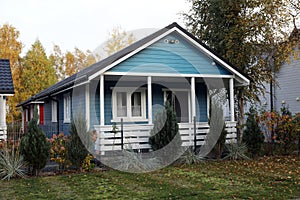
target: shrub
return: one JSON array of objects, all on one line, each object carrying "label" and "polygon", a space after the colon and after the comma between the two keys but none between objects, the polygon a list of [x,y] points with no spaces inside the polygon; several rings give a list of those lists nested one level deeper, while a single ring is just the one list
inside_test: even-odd
[{"label": "shrub", "polygon": [[161,164],[159,160],[156,158],[143,158],[142,153],[136,153],[132,150],[131,149],[127,150],[122,150],[118,160],[112,161],[114,162],[110,165],[115,167],[114,168],[118,170],[123,171],[134,173],[138,173],[152,171],[153,169],[157,169]]},{"label": "shrub", "polygon": [[226,148],[228,152],[227,156],[224,157],[224,159],[236,160],[245,159],[250,159],[246,156],[247,148],[247,147],[245,143],[232,142],[227,145],[226,144]]},{"label": "shrub", "polygon": [[[180,139],[178,123],[177,124],[176,114],[174,110],[170,104],[166,102],[164,111],[162,112],[157,113],[154,123],[154,127],[151,131],[151,135],[149,139],[149,143],[154,151],[155,150],[161,149],[167,145],[168,145],[175,137],[176,141],[174,141],[176,146],[180,146],[181,144],[181,139]],[[179,137],[176,137],[176,135],[179,136]]]},{"label": "shrub", "polygon": [[257,113],[253,107],[251,107],[249,111],[247,120],[246,121],[246,128],[244,131],[243,138],[243,142],[247,145],[248,149],[248,152],[251,157],[253,157],[257,156],[260,152],[264,141],[264,137],[262,132],[259,126],[257,118]]},{"label": "shrub", "polygon": [[66,155],[67,159],[76,167],[82,171],[82,166],[86,157],[87,157],[88,153],[88,151],[84,144],[90,143],[87,141],[91,140],[91,138],[87,131],[86,122],[82,117],[74,117],[74,118],[71,123],[70,134],[71,138],[70,139],[66,144],[66,150],[67,148]]},{"label": "shrub", "polygon": [[297,138],[298,129],[297,118],[292,116],[292,115],[288,108],[283,105],[281,109],[281,115],[278,121],[278,122],[277,126],[275,130],[276,134],[276,139],[279,144],[280,147],[283,154],[290,154],[295,148],[295,142]]},{"label": "shrub", "polygon": [[178,159],[178,163],[180,164],[184,164],[188,165],[197,164],[204,161],[204,158],[195,153],[191,148],[188,148],[186,152]]},{"label": "shrub", "polygon": [[50,153],[50,144],[47,140],[45,134],[38,125],[38,119],[37,108],[35,108],[34,115],[34,117],[30,121],[28,127],[28,133],[22,138],[20,148],[20,152],[24,157],[25,161],[27,161],[32,167],[32,173],[35,175],[39,175],[40,170],[45,167],[48,158]]},{"label": "shrub", "polygon": [[68,137],[63,135],[65,134],[63,133],[59,133],[58,135],[54,134],[53,133],[52,138],[49,139],[50,145],[51,143],[50,156],[50,160],[51,160],[59,164],[59,168],[62,172],[68,163],[66,157],[66,147],[65,147],[67,140],[68,142]]},{"label": "shrub", "polygon": [[[210,131],[208,135],[208,141],[207,139],[208,144],[214,144],[214,146],[212,150],[212,152],[216,158],[221,158],[223,152],[225,147],[226,137],[228,133],[225,128],[226,128],[224,117],[223,118],[224,114],[222,106],[218,100],[220,99],[217,99],[211,98],[210,101],[211,106],[210,111],[210,120],[209,118]],[[223,128],[221,130],[220,126],[221,127]]]},{"label": "shrub", "polygon": [[19,177],[24,178],[25,176],[25,171],[24,169],[26,165],[26,163],[24,160],[22,155],[20,155],[19,150],[19,149],[14,150],[14,149],[15,148],[11,149],[6,148],[0,151],[0,177],[4,180],[9,180],[12,178]]}]

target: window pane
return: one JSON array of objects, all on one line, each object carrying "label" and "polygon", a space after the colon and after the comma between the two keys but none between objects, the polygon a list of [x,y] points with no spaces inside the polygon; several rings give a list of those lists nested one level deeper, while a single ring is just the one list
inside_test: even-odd
[{"label": "window pane", "polygon": [[136,117],[139,116],[139,117],[142,116],[141,107],[141,92],[134,92],[133,94],[132,92],[131,99],[131,108],[132,116]]},{"label": "window pane", "polygon": [[126,94],[128,93],[124,92],[117,92],[117,117],[126,117],[127,115],[127,99]]}]

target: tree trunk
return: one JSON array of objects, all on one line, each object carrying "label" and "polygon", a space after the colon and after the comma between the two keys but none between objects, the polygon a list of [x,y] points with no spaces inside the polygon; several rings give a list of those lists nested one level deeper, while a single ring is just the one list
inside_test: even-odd
[{"label": "tree trunk", "polygon": [[243,89],[239,89],[237,97],[238,99],[238,117],[237,122],[238,120],[237,133],[237,139],[238,143],[241,143],[242,141],[243,134],[244,118],[244,94]]}]

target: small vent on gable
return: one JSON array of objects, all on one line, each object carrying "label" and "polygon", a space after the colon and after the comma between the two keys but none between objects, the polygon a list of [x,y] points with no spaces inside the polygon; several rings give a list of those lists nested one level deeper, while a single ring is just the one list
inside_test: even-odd
[{"label": "small vent on gable", "polygon": [[173,44],[179,44],[179,40],[175,39],[177,40],[173,39],[164,39],[165,44],[166,43]]}]

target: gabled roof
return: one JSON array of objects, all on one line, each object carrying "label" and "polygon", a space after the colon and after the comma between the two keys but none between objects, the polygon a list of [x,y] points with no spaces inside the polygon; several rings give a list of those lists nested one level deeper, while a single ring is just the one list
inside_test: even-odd
[{"label": "gabled roof", "polygon": [[23,102],[18,105],[19,106],[25,105],[32,101],[44,98],[53,94],[71,87],[76,84],[91,80],[103,73],[117,64],[140,51],[148,46],[152,44],[161,38],[175,30],[179,31],[187,38],[188,38],[201,48],[204,53],[209,54],[215,62],[223,66],[234,74],[242,80],[247,84],[249,83],[249,77],[242,72],[222,57],[218,56],[216,52],[211,49],[175,22],[142,39],[119,51],[108,57],[82,70],[76,74],[65,79],[44,90],[36,95]]},{"label": "gabled roof", "polygon": [[14,89],[13,82],[10,65],[10,61],[7,59],[0,59],[0,94],[14,94]]}]

